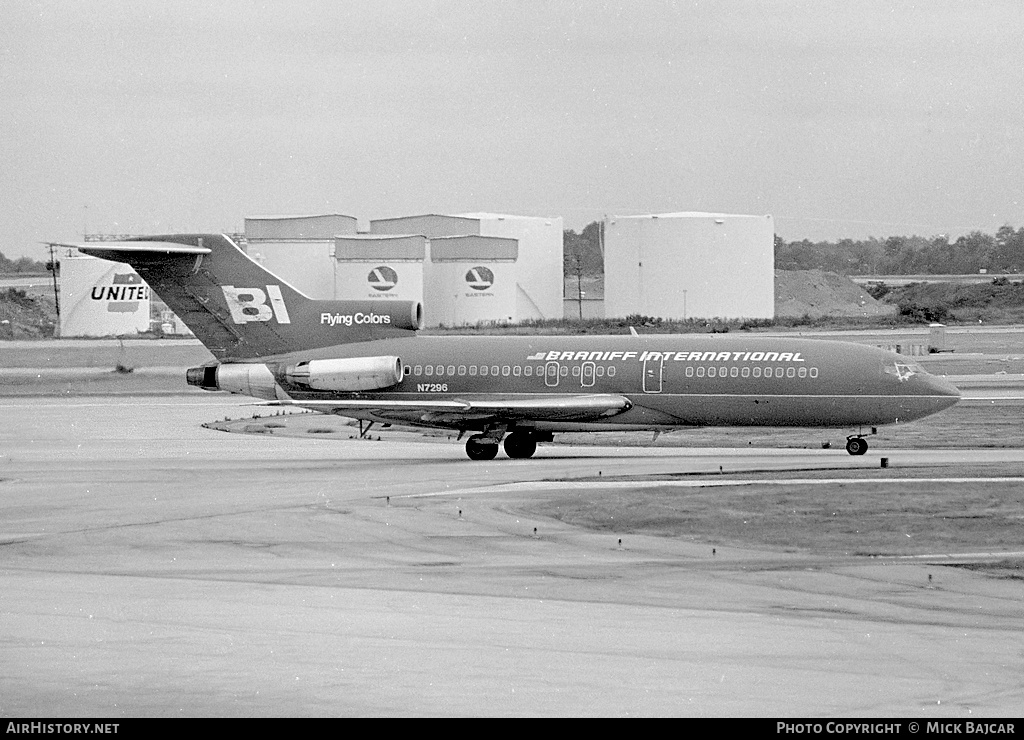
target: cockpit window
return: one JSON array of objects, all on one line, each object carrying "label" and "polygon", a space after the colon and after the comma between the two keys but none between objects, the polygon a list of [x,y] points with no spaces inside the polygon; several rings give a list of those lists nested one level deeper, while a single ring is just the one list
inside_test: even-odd
[{"label": "cockpit window", "polygon": [[892,375],[902,382],[907,380],[915,375],[924,373],[921,366],[914,362],[907,360],[899,359],[892,363],[885,366],[884,371],[888,374]]}]

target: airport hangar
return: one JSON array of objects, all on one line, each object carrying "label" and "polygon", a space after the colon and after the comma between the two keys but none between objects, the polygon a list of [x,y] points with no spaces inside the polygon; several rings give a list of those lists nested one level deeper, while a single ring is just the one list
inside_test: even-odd
[{"label": "airport hangar", "polygon": [[[576,307],[563,294],[562,219],[477,213],[454,215],[433,214],[373,220],[363,229],[355,217],[338,214],[303,216],[264,216],[245,218],[245,233],[232,235],[252,258],[314,299],[421,300],[427,327],[510,323],[575,315]],[[588,313],[593,316],[627,316],[633,314],[671,319],[706,318],[772,318],[774,314],[774,228],[771,216],[687,212],[613,217],[604,219],[605,296]],[[150,294],[133,286],[140,280],[131,269],[67,252],[61,259],[61,336],[108,336],[140,333],[150,329]],[[188,331],[167,311],[154,320],[165,334]]]}]

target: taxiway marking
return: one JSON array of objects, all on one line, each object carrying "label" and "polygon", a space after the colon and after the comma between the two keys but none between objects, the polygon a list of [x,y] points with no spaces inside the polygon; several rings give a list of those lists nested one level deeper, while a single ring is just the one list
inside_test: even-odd
[{"label": "taxiway marking", "polygon": [[422,498],[442,496],[523,491],[566,490],[623,489],[650,488],[670,486],[686,488],[700,488],[765,485],[816,485],[902,483],[975,483],[979,482],[1024,483],[1024,476],[1002,476],[998,477],[893,478],[801,478],[756,480],[748,479],[698,480],[616,481],[529,481],[506,483],[489,486],[424,493],[396,495],[391,498]]}]

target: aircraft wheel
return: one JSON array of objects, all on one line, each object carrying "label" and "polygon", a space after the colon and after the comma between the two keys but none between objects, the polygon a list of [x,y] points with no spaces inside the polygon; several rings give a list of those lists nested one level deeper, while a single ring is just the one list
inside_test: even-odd
[{"label": "aircraft wheel", "polygon": [[509,458],[518,459],[524,459],[532,457],[537,448],[537,439],[532,435],[520,432],[511,434],[506,437],[504,443],[504,449]]},{"label": "aircraft wheel", "polygon": [[868,444],[866,440],[860,437],[853,437],[847,440],[846,448],[849,454],[855,456],[864,455],[868,449]]},{"label": "aircraft wheel", "polygon": [[479,435],[468,438],[466,445],[466,451],[469,458],[477,461],[494,459],[498,451],[498,443]]}]

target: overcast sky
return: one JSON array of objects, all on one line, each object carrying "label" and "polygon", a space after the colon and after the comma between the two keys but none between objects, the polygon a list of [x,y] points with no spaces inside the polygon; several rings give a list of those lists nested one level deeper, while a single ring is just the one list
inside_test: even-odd
[{"label": "overcast sky", "polygon": [[0,252],[42,257],[39,241],[80,239],[83,232],[241,231],[245,215],[341,213],[365,219],[438,212],[490,211],[565,218],[565,227],[579,229],[603,215],[697,210],[772,215],[783,239],[950,234],[1024,224],[1024,3],[1019,0],[763,0],[589,2],[452,0],[332,0],[328,2],[165,1],[0,2]]}]

